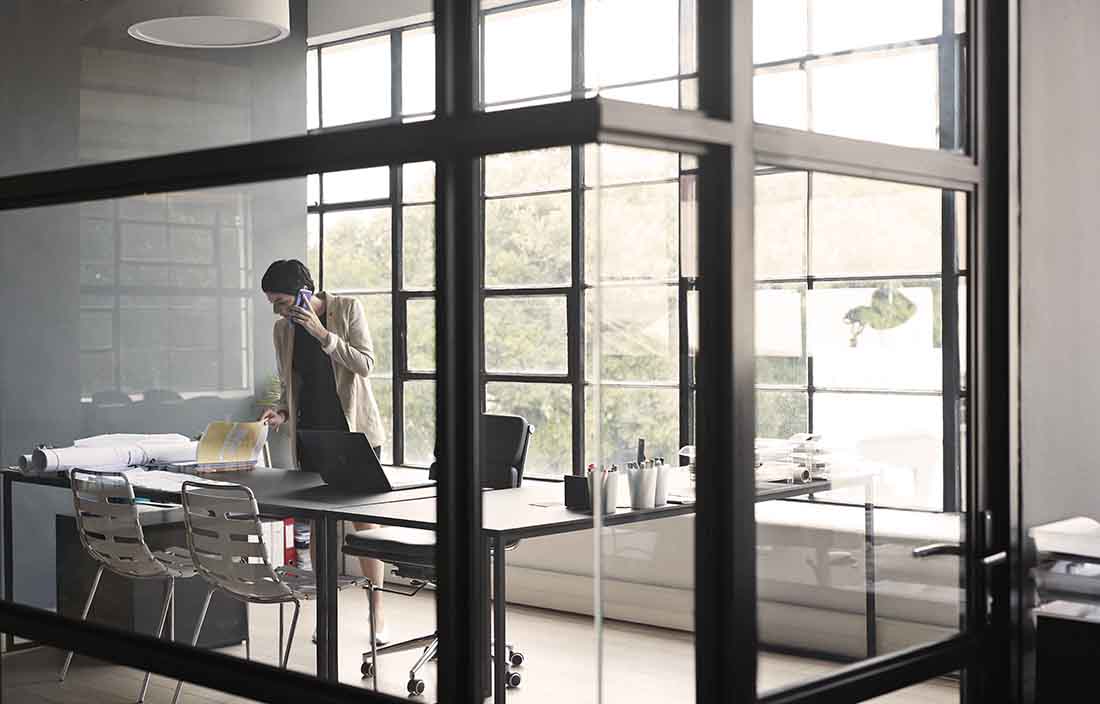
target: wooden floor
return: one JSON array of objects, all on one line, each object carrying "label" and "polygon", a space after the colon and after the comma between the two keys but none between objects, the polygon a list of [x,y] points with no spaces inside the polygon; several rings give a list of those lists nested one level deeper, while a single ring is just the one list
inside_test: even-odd
[{"label": "wooden floor", "polygon": [[[596,643],[591,618],[537,609],[515,606],[509,608],[509,639],[526,657],[521,688],[509,692],[509,700],[519,704],[533,704],[596,701]],[[693,640],[691,634],[618,622],[604,622],[604,702],[680,702],[694,700]],[[77,655],[65,684],[56,679],[63,654],[45,647],[4,656],[3,703],[60,704],[95,702],[122,704],[136,701],[142,673]],[[341,679],[351,685],[369,686],[359,675],[361,652],[367,646],[365,595],[357,590],[341,593]],[[839,665],[823,661],[765,653],[760,656],[759,691],[812,679],[837,669]],[[386,595],[390,635],[401,639],[432,631],[434,624],[434,608],[431,595],[426,594],[413,598]],[[873,701],[891,704],[956,704],[959,700],[958,685],[939,679]],[[251,612],[252,658],[274,663],[277,606],[253,606]],[[404,696],[409,668],[418,653],[404,652],[380,658],[380,690]],[[291,658],[290,668],[310,673],[314,671],[314,649],[309,639],[315,622],[311,603],[303,611]],[[185,684],[182,701],[197,704],[243,703],[247,700]],[[169,703],[175,682],[155,675],[146,700],[150,704]],[[423,700],[435,701],[435,664],[430,664],[421,672],[428,688]],[[244,656],[243,646],[223,651]]]}]

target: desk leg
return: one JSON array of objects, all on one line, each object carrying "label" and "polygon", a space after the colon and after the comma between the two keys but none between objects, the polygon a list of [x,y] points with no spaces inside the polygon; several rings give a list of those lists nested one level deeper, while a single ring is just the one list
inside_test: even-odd
[{"label": "desk leg", "polygon": [[338,543],[336,539],[337,521],[323,516],[315,521],[312,538],[315,542],[315,553],[318,564],[314,566],[317,583],[317,674],[319,678],[330,681],[338,681],[338,578],[339,556]]},{"label": "desk leg", "polygon": [[865,606],[866,620],[866,638],[867,658],[874,657],[877,653],[877,630],[875,542],[874,533],[874,501],[867,501],[864,506],[865,512],[865,563],[866,585],[866,602]]},{"label": "desk leg", "polygon": [[506,572],[505,543],[504,538],[498,535],[493,538],[493,662],[494,700],[495,704],[504,704],[506,695],[508,665],[506,657],[506,597],[505,590]]}]

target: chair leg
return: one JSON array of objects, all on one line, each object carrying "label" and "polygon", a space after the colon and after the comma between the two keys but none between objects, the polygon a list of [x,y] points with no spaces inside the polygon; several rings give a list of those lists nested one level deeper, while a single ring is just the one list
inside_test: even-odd
[{"label": "chair leg", "polygon": [[[200,636],[201,630],[205,620],[214,589],[208,589],[200,613],[192,639],[191,644],[192,648],[196,647]],[[177,681],[177,683],[172,700],[172,704],[177,704],[182,689],[183,681]]]},{"label": "chair leg", "polygon": [[277,662],[282,662],[283,656],[284,624],[284,603],[280,602],[278,606],[279,608],[278,635],[276,646],[277,646]]},{"label": "chair leg", "polygon": [[287,668],[294,636],[301,606],[300,602],[296,598],[294,612],[292,618],[285,650],[280,666],[284,670]]},{"label": "chair leg", "polygon": [[371,662],[373,669],[372,683],[374,691],[378,691],[379,669],[377,659],[376,623],[375,604],[375,588],[372,582],[368,582],[367,590],[368,600],[369,628],[370,632]]},{"label": "chair leg", "polygon": [[[81,621],[86,620],[88,614],[93,600],[99,586],[104,569],[104,565],[101,564],[98,568],[91,589],[85,602],[81,616]],[[66,656],[65,660],[59,675],[60,682],[64,682],[73,657],[73,652],[69,651]]]},{"label": "chair leg", "polygon": [[[166,597],[162,609],[158,626],[155,632],[156,637],[161,638],[163,634],[169,611],[171,605],[174,600],[174,594],[175,578],[170,578],[167,588]],[[142,704],[145,699],[150,681],[151,673],[147,671],[144,676],[142,685],[137,704]]]},{"label": "chair leg", "polygon": [[410,680],[415,679],[418,672],[423,666],[435,657],[438,649],[438,639],[434,639],[423,651],[420,657],[413,666],[410,671]]}]

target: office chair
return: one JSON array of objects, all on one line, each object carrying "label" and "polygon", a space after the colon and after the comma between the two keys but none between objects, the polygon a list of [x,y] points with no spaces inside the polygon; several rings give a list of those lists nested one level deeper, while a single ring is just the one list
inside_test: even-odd
[{"label": "office chair", "polygon": [[[376,586],[368,582],[371,638],[371,651],[363,654],[362,675],[373,679],[377,690],[377,659],[379,655],[425,647],[420,657],[411,668],[407,689],[410,695],[421,695],[426,685],[417,675],[420,669],[437,655],[438,633],[378,647],[375,641],[374,593],[379,591],[414,596],[427,585],[435,583],[435,531],[397,527],[383,527],[355,532],[346,536],[343,552],[347,555],[378,559],[396,566],[393,574],[409,579],[412,586],[406,590]],[[533,427],[519,416],[483,415],[481,431],[482,463],[481,482],[483,487],[493,489],[520,487]],[[508,645],[510,663],[515,666],[523,664],[523,654]],[[520,673],[509,672],[506,679],[509,687],[517,687],[521,681]],[[433,463],[429,473],[431,479],[437,479],[438,465]],[[517,541],[506,546],[509,551],[519,545]]]},{"label": "office chair", "polygon": [[[217,484],[189,481],[182,485],[182,499],[188,546],[196,571],[209,584],[191,643],[193,648],[197,644],[213,593],[220,589],[232,598],[251,604],[278,604],[280,608],[278,643],[279,667],[286,670],[302,601],[317,598],[316,578],[313,572],[290,567],[273,568],[268,560],[256,500],[250,488],[234,484]],[[294,602],[294,611],[285,645],[283,650],[282,604]],[[344,577],[338,582],[338,589],[364,585],[366,580]],[[177,703],[182,687],[182,681],[177,684],[172,703]]]},{"label": "office chair", "polygon": [[[167,580],[166,594],[156,633],[157,638],[162,636],[170,608],[173,615],[170,637],[174,638],[174,603],[176,579],[192,577],[196,572],[186,549],[173,547],[163,551],[152,551],[146,542],[140,522],[133,488],[125,474],[118,472],[99,472],[73,468],[70,477],[79,538],[89,555],[99,563],[92,585],[81,614],[81,620],[86,620],[105,569],[126,578]],[[59,676],[61,681],[65,680],[73,655],[71,650],[67,654]],[[144,701],[150,680],[150,673],[146,672],[138,700],[139,704]]]}]

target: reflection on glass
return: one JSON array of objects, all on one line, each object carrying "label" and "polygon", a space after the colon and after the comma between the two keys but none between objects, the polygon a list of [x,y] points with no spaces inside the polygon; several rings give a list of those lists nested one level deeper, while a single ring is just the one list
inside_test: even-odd
[{"label": "reflection on glass", "polygon": [[418,203],[434,201],[435,183],[435,162],[428,161],[404,164],[402,168],[403,178],[403,202],[408,203]]},{"label": "reflection on glass", "polygon": [[[322,126],[326,127],[389,117],[391,113],[391,102],[390,39],[388,35],[326,47],[321,50],[321,70],[323,78],[321,88]],[[348,86],[356,86],[357,90],[348,90]]]},{"label": "reflection on glass", "polygon": [[393,425],[392,420],[394,416],[393,397],[393,380],[384,376],[380,378],[372,378],[370,382],[372,391],[378,405],[384,431],[384,438],[381,462],[385,464],[393,462]]},{"label": "reflection on glass", "polygon": [[320,105],[318,61],[318,50],[309,50],[306,55],[306,109],[307,129],[314,129],[320,126],[319,103]]},{"label": "reflection on glass", "polygon": [[405,417],[404,442],[405,464],[416,466],[429,466],[435,459],[435,404],[436,400],[435,381],[405,381],[404,388],[404,413]]},{"label": "reflection on glass", "polygon": [[355,296],[363,306],[369,335],[373,344],[374,358],[374,367],[371,372],[372,375],[385,376],[391,375],[393,371],[392,358],[393,342],[392,297],[387,294],[372,294]]},{"label": "reflection on glass", "polygon": [[402,53],[402,113],[407,115],[429,113],[435,110],[435,45],[434,28],[430,26],[403,32],[401,49]]},{"label": "reflection on glass", "polygon": [[757,384],[806,384],[806,361],[803,338],[803,317],[805,286],[791,286],[758,287],[755,296],[755,343]]},{"label": "reflection on glass", "polygon": [[325,288],[333,291],[346,290],[367,290],[376,291],[389,290],[391,286],[391,217],[388,207],[362,210],[332,212],[326,214],[323,220]]},{"label": "reflection on glass", "polygon": [[787,438],[794,434],[806,432],[808,428],[808,393],[800,391],[757,390],[756,395],[756,416],[757,438]]},{"label": "reflection on glass", "polygon": [[[587,377],[592,379],[596,343],[601,354],[600,369],[604,381],[677,382],[679,371],[679,338],[678,289],[670,286],[623,287],[605,288],[599,292],[598,303],[595,291],[589,291],[586,296],[587,307],[585,332]],[[600,321],[598,340],[596,320]]]},{"label": "reflection on glass", "polygon": [[510,382],[488,382],[486,386],[486,412],[493,414],[515,414],[524,418],[536,428],[530,443],[524,475],[539,474],[561,475],[569,473],[572,463],[572,408],[571,387],[567,384],[541,384]]},{"label": "reflection on glass", "polygon": [[489,104],[568,92],[570,88],[571,58],[571,27],[570,4],[565,0],[486,14],[484,21],[483,57],[484,65],[484,101]]},{"label": "reflection on glass", "polygon": [[307,214],[307,253],[305,263],[314,277],[315,285],[319,280],[321,275],[320,258],[320,214]]},{"label": "reflection on glass", "polygon": [[436,345],[435,334],[435,298],[430,298],[408,300],[407,306],[407,366],[410,371],[427,372],[435,371],[435,349]]},{"label": "reflection on glass", "polygon": [[568,193],[495,199],[485,201],[485,282],[488,287],[568,285],[571,278],[570,258],[571,246],[570,213],[571,198]]},{"label": "reflection on glass", "polygon": [[945,7],[941,0],[917,0],[894,3],[862,0],[760,0],[754,3],[754,62],[757,66],[754,87],[754,114],[757,122],[853,138],[928,149],[959,149],[965,146],[964,134],[966,89],[962,58],[967,46],[965,2],[954,2],[949,24],[944,25]]},{"label": "reflection on glass", "polygon": [[941,191],[936,188],[816,173],[813,177],[813,194],[810,213],[812,223],[810,267],[814,275],[906,274],[933,273],[941,270],[942,210]]},{"label": "reflection on glass", "polygon": [[806,275],[806,245],[808,213],[808,177],[806,172],[779,172],[758,173],[755,180],[755,275],[758,279]]},{"label": "reflection on glass", "polygon": [[488,372],[505,372],[551,374],[564,374],[567,370],[567,334],[565,297],[556,296],[522,297],[493,297],[485,300],[485,365]]},{"label": "reflection on glass", "polygon": [[652,105],[669,108],[680,108],[680,95],[679,82],[675,80],[604,89],[600,91],[600,95],[605,98]]},{"label": "reflection on glass", "polygon": [[[599,238],[586,237],[586,268],[588,281],[595,281],[598,254],[602,281],[647,279],[661,281],[676,279],[679,263],[679,186],[675,183],[613,187],[586,192],[586,232],[599,232]],[[598,231],[595,213],[597,196],[600,200],[599,207],[600,214]]]},{"label": "reflection on glass", "polygon": [[389,194],[389,167],[376,167],[327,173],[323,175],[324,201],[327,204],[362,201],[386,198]]},{"label": "reflection on glass", "polygon": [[675,179],[678,175],[679,164],[678,153],[608,144],[606,145],[587,145],[585,149],[585,185],[590,186],[608,186],[629,183]]},{"label": "reflection on glass", "polygon": [[815,384],[822,387],[938,390],[942,387],[943,359],[941,286],[938,278],[926,281],[885,281],[822,285],[809,292],[807,318],[807,335],[814,362]]},{"label": "reflection on glass", "polygon": [[571,150],[567,147],[556,147],[548,149],[504,153],[485,157],[484,164],[486,197],[569,189],[570,185]]}]

